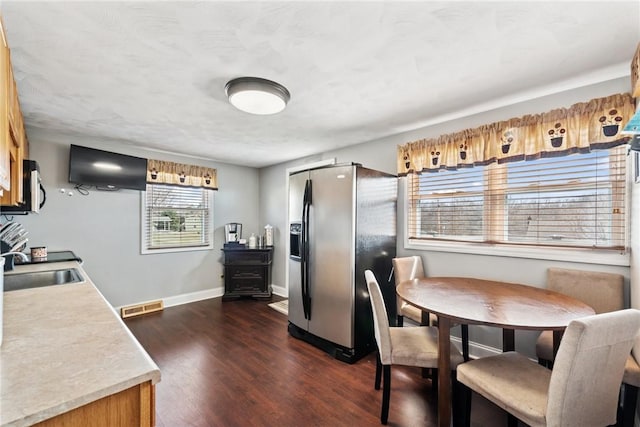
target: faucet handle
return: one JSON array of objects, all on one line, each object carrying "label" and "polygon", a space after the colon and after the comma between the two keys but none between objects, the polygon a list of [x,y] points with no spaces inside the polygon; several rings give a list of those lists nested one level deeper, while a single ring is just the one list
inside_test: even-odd
[{"label": "faucet handle", "polygon": [[0,255],[3,259],[4,257],[4,272],[10,271],[14,269],[15,265],[14,260],[14,255],[9,252],[1,254]]}]

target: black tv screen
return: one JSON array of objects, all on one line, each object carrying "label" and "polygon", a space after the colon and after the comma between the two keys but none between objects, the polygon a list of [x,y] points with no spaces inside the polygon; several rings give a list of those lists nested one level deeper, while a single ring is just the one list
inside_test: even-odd
[{"label": "black tv screen", "polygon": [[146,187],[147,159],[80,146],[71,144],[70,148],[69,167],[69,182],[82,185],[95,186],[99,189],[113,190],[118,189],[131,189],[144,191]]}]

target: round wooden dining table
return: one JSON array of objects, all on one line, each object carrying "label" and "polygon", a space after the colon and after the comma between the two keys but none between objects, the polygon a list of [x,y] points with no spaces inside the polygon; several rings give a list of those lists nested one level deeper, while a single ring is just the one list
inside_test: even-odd
[{"label": "round wooden dining table", "polygon": [[408,303],[426,312],[434,313],[438,318],[438,418],[440,427],[449,427],[451,423],[450,340],[450,327],[455,323],[495,326],[503,329],[503,351],[513,351],[515,347],[515,330],[552,330],[554,334],[554,355],[557,351],[562,334],[571,320],[595,314],[593,308],[576,299],[550,290],[519,284],[471,278],[455,277],[430,277],[410,280],[400,283],[396,290],[397,294]]}]

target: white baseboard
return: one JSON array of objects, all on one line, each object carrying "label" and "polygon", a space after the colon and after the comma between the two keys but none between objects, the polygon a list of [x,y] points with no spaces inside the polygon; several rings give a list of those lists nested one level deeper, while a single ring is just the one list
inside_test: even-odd
[{"label": "white baseboard", "polygon": [[[501,354],[503,350],[488,346],[472,341],[469,341],[469,358],[473,359]],[[451,336],[450,341],[455,344],[457,348],[461,351],[462,349],[462,341],[460,337]]]},{"label": "white baseboard", "polygon": [[198,301],[213,298],[220,297],[224,295],[224,287],[215,288],[184,294],[177,295],[171,297],[163,298],[164,306],[167,307],[175,306]]},{"label": "white baseboard", "polygon": [[[161,299],[163,302],[164,308],[175,306],[207,299],[219,297],[223,296],[224,292],[224,287],[221,287],[200,291],[163,298]],[[122,306],[120,307],[114,307],[117,313],[120,313]],[[131,303],[126,306],[132,305]],[[140,302],[136,304],[143,303]],[[132,304],[135,305],[136,303]]]},{"label": "white baseboard", "polygon": [[279,296],[283,297],[288,298],[288,292],[287,288],[279,286],[276,286],[272,284],[272,293]]},{"label": "white baseboard", "polygon": [[[224,286],[216,288],[173,296],[164,298],[162,298],[163,304],[165,308],[213,298],[222,297],[224,294]],[[284,287],[272,285],[272,290],[273,294],[283,297],[288,297],[287,289]],[[117,313],[120,313],[122,307],[114,307]],[[127,304],[128,306],[132,304]]]}]

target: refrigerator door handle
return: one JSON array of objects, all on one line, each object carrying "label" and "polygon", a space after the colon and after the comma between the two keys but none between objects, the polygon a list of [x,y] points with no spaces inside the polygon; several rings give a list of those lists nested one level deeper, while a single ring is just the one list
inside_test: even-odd
[{"label": "refrigerator door handle", "polygon": [[311,179],[306,179],[303,201],[301,244],[301,260],[302,288],[303,308],[305,319],[311,320],[311,300],[310,296],[309,251],[309,239],[310,235],[309,230],[309,208],[311,204]]},{"label": "refrigerator door handle", "polygon": [[306,199],[303,203],[302,218],[301,230],[300,239],[300,258],[301,266],[300,270],[301,276],[301,291],[303,311],[305,319],[308,319],[307,308],[306,279],[307,275],[306,270],[307,260],[305,248],[305,242],[306,228],[305,220],[307,208]]}]

